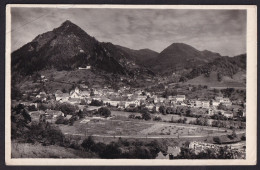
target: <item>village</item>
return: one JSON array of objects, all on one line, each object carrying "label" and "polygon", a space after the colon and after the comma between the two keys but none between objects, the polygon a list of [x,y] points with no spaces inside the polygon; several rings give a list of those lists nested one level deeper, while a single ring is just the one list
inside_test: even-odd
[{"label": "village", "polygon": [[[240,100],[232,101],[228,98],[222,95],[216,96],[212,99],[194,98],[187,98],[184,94],[170,95],[163,97],[161,93],[152,92],[148,92],[143,89],[137,89],[124,86],[119,89],[120,90],[115,90],[108,86],[101,87],[99,86],[90,88],[86,85],[82,84],[76,86],[68,93],[58,90],[53,94],[48,94],[44,91],[40,91],[38,94],[34,92],[30,94],[29,98],[35,101],[18,101],[22,104],[29,106],[34,105],[35,108],[38,108],[38,105],[42,103],[46,103],[46,104],[55,102],[62,103],[68,103],[76,106],[83,110],[83,108],[86,108],[94,102],[99,103],[98,106],[104,106],[112,108],[112,109],[129,111],[130,110],[141,106],[146,108],[150,112],[155,113],[159,113],[170,112],[168,108],[188,108],[191,110],[192,114],[206,116],[220,115],[227,120],[228,119],[232,119],[236,120],[238,118],[244,120],[246,116],[246,104]],[[42,80],[46,80],[44,76]],[[22,95],[27,96],[28,97],[26,93]]]}]

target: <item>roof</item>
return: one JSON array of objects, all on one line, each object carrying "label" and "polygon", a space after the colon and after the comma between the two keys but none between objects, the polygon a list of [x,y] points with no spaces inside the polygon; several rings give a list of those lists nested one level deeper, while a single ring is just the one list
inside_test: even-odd
[{"label": "roof", "polygon": [[178,97],[179,98],[185,98],[185,95],[177,95],[176,98]]},{"label": "roof", "polygon": [[54,93],[57,94],[62,94],[64,93],[60,90],[58,90]]},{"label": "roof", "polygon": [[74,98],[69,98],[69,100],[67,101],[74,102],[80,102],[81,100],[82,99]]},{"label": "roof", "polygon": [[66,115],[66,118],[69,119],[73,116],[71,115]]},{"label": "roof", "polygon": [[60,94],[57,94],[56,97],[69,97],[70,96],[69,93],[64,93]]},{"label": "roof", "polygon": [[59,115],[63,114],[63,112],[54,110],[47,110],[46,113],[49,114],[55,115]]}]

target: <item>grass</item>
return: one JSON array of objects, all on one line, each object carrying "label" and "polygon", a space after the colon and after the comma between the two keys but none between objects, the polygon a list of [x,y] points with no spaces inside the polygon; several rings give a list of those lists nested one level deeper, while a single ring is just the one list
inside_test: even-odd
[{"label": "grass", "polygon": [[124,121],[120,119],[118,120],[100,120],[96,121],[92,120],[85,124],[81,123],[80,124],[81,120],[75,121],[73,126],[65,125],[59,125],[59,126],[63,133],[74,134],[84,134],[89,135],[93,134],[102,135],[138,135],[140,131],[149,127],[153,125],[149,124],[147,124],[141,123],[144,121]]},{"label": "grass", "polygon": [[18,143],[14,141],[12,141],[11,148],[11,157],[14,158],[94,158],[92,157],[96,156],[91,153],[86,152],[69,148],[62,147],[54,145],[47,146],[43,146],[40,144],[20,143]]}]

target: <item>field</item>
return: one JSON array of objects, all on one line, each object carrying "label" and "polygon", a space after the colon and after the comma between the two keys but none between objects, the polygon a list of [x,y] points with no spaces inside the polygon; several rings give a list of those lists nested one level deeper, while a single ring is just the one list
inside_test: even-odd
[{"label": "field", "polygon": [[[231,130],[227,130],[223,128],[219,128],[195,125],[164,122],[148,121],[132,119],[127,118],[130,113],[124,112],[112,111],[113,118],[109,119],[104,119],[96,117],[95,118],[87,117],[83,119],[75,121],[74,126],[64,125],[58,125],[61,130],[65,135],[76,136],[82,139],[90,135],[94,137],[103,139],[103,141],[107,139],[115,139],[119,137],[129,139],[173,139],[192,139],[203,138],[203,140],[208,138],[212,143],[212,137],[217,136],[224,136],[233,132]],[[244,133],[243,131],[237,131],[237,134],[240,135]],[[141,114],[139,113],[133,113],[136,114]]]}]

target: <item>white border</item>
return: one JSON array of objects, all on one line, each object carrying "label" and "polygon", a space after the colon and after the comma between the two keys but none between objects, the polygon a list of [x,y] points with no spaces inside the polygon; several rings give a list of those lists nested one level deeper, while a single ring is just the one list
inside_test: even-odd
[{"label": "white border", "polygon": [[[73,165],[77,166],[86,165],[139,165],[144,165],[149,166],[160,165],[164,166],[171,165],[184,165],[188,166],[197,165],[256,165],[257,159],[256,153],[257,149],[257,72],[257,7],[252,5],[203,5],[54,5],[16,4],[6,5],[6,60],[5,67],[6,65],[5,92],[5,131],[5,157],[6,165]],[[214,10],[227,9],[236,9],[247,10],[247,89],[247,107],[246,111],[247,115],[246,132],[246,160],[170,160],[159,160],[121,159],[114,159],[110,160],[106,159],[36,159],[11,159],[11,127],[10,123],[11,97],[11,90],[10,86],[11,80],[11,60],[10,62],[11,54],[11,15],[10,11],[11,7],[30,7],[53,8],[103,8],[142,9],[210,9]]]}]

